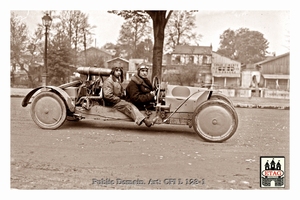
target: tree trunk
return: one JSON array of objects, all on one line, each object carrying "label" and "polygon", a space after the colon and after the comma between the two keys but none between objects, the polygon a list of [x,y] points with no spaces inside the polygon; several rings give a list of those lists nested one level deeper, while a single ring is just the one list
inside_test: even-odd
[{"label": "tree trunk", "polygon": [[13,63],[13,67],[11,73],[11,86],[13,86],[14,88],[15,82],[15,77],[14,73],[16,68],[16,64]]},{"label": "tree trunk", "polygon": [[[27,85],[28,88],[32,88],[34,85],[32,77],[30,74],[30,72],[23,67],[25,66],[22,66],[21,69],[25,71],[27,75],[29,81]],[[29,67],[30,69],[30,66]]]},{"label": "tree trunk", "polygon": [[150,16],[151,17],[153,22],[154,42],[153,52],[152,71],[152,79],[156,76],[160,81],[162,77],[162,62],[163,54],[164,36],[164,32],[166,24],[172,12],[171,10],[166,18],[166,12],[168,11],[146,11]]},{"label": "tree trunk", "polygon": [[26,72],[29,80],[28,85],[27,87],[30,88],[36,87],[35,86],[33,82],[32,76],[28,73]]}]

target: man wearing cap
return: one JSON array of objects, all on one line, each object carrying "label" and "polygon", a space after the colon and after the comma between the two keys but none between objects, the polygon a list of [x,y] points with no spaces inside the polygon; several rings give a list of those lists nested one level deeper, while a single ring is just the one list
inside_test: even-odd
[{"label": "man wearing cap", "polygon": [[145,116],[140,112],[138,108],[131,103],[124,100],[124,92],[123,88],[121,84],[123,81],[123,71],[121,67],[113,67],[110,76],[104,81],[103,86],[103,90],[104,98],[105,102],[117,109],[119,111],[123,113],[128,116],[135,121],[137,125],[141,125],[144,122],[147,127],[151,127],[155,122],[149,120],[145,118]]},{"label": "man wearing cap", "polygon": [[137,74],[135,74],[131,77],[131,81],[129,83],[126,88],[126,100],[132,103],[140,110],[144,110],[152,106],[150,103],[156,101],[154,100],[155,92],[151,83],[149,79],[148,78],[148,71],[149,67],[144,64],[141,64],[137,69]]}]

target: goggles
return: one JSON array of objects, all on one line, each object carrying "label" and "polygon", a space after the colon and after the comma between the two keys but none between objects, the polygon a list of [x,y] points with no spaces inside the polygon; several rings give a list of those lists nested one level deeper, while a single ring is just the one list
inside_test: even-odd
[{"label": "goggles", "polygon": [[138,70],[146,69],[147,71],[149,68],[149,67],[145,65],[143,65],[139,67]]}]

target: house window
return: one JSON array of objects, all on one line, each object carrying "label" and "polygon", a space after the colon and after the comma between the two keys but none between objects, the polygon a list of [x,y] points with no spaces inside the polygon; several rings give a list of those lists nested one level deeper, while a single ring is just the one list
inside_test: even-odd
[{"label": "house window", "polygon": [[219,68],[218,66],[218,72],[223,73],[225,72],[225,67],[224,66],[220,66]]},{"label": "house window", "polygon": [[218,73],[232,73],[230,74],[234,73],[238,73],[235,68],[234,64],[215,64],[216,68],[215,68]]},{"label": "house window", "polygon": [[180,56],[176,56],[174,60],[174,64],[180,64]]},{"label": "house window", "polygon": [[194,56],[189,56],[188,64],[189,62],[189,64],[193,64],[194,62]]},{"label": "house window", "polygon": [[226,71],[228,72],[226,73],[233,73],[234,71],[234,67],[232,66],[228,66]]},{"label": "house window", "polygon": [[202,61],[203,64],[207,64],[207,56],[203,56]]}]

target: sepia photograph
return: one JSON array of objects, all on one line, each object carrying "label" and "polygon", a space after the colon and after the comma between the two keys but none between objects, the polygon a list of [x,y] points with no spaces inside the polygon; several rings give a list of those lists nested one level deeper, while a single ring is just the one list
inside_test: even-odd
[{"label": "sepia photograph", "polygon": [[291,191],[296,185],[292,185],[291,160],[291,111],[292,63],[290,58],[291,10],[286,7],[270,10],[265,4],[263,9],[232,8],[222,10],[218,8],[203,9],[200,5],[190,8],[166,8],[142,10],[142,5],[132,11],[128,6],[104,8],[91,6],[73,9],[63,6],[53,9],[49,7],[26,9],[10,8],[9,13],[10,22],[9,35],[10,50],[8,90],[9,100],[9,137],[6,142],[9,150],[5,155],[8,159],[8,191],[19,198],[18,191],[65,191],[72,190],[105,192],[116,191],[144,192],[155,191],[183,191],[182,198],[192,191],[199,191],[211,196],[213,191]]}]

